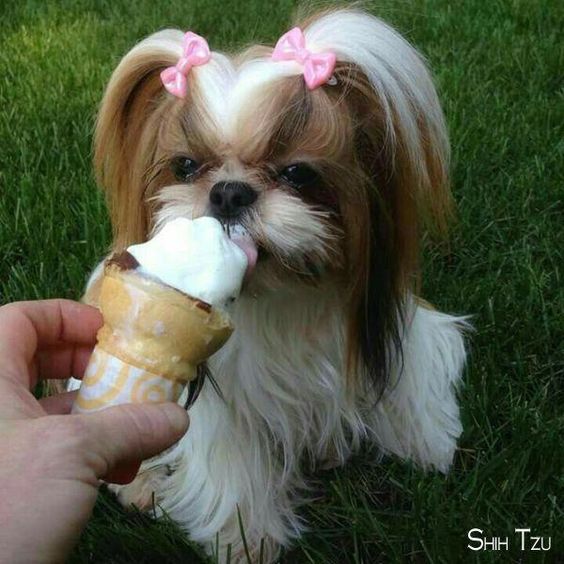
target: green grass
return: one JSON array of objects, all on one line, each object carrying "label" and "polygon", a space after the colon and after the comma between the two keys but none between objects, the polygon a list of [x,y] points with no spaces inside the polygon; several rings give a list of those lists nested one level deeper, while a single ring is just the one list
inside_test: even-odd
[{"label": "green grass", "polygon": [[[468,529],[478,526],[491,535],[511,536],[514,527],[529,526],[538,534],[552,536],[553,550],[544,557],[548,563],[564,557],[563,518],[564,357],[563,202],[564,115],[562,26],[564,5],[560,0],[417,0],[412,2],[383,0],[372,10],[392,22],[427,55],[436,76],[454,144],[453,187],[459,210],[449,252],[431,248],[426,252],[424,296],[446,311],[473,314],[476,331],[471,340],[471,359],[461,400],[465,430],[453,472],[447,477],[425,473],[392,459],[375,466],[364,453],[346,468],[317,475],[318,499],[303,510],[312,527],[285,562],[442,562],[475,561],[479,558],[466,548]],[[91,178],[90,161],[93,118],[105,84],[121,55],[142,37],[164,26],[192,28],[209,38],[214,48],[231,49],[253,40],[273,42],[286,27],[295,2],[258,0],[87,1],[49,2],[30,0],[3,3],[0,47],[0,301],[60,296],[78,298],[90,268],[106,252],[110,233],[104,203]],[[73,556],[73,562],[200,562],[198,551],[170,524],[123,512],[109,495],[102,495],[93,518]],[[479,562],[512,561],[524,555],[514,550],[509,553],[480,553]]]}]

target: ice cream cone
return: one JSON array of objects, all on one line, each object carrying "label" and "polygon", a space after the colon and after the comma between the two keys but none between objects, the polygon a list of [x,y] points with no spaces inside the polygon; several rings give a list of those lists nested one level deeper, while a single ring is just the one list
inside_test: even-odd
[{"label": "ice cream cone", "polygon": [[73,408],[75,413],[96,411],[112,405],[159,401],[177,401],[186,383],[195,378],[197,365],[204,361],[221,347],[233,331],[230,320],[224,312],[139,272],[134,269],[126,269],[116,261],[110,261],[106,266],[100,294],[100,308],[105,322],[97,334],[98,342],[93,352]]}]

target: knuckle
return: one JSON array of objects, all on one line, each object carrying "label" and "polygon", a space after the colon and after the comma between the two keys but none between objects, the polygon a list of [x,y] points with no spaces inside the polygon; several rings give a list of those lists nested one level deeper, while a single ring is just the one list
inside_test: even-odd
[{"label": "knuckle", "polygon": [[67,416],[50,416],[50,432],[54,440],[58,442],[63,446],[73,448],[85,441],[87,434],[87,427],[81,417]]},{"label": "knuckle", "polygon": [[130,422],[131,434],[130,432],[131,438],[135,445],[137,451],[141,451],[146,438],[154,435],[156,431],[155,418],[150,416],[145,410],[135,408],[134,406],[128,405],[125,410],[126,416]]},{"label": "knuckle", "polygon": [[154,455],[160,444],[166,441],[168,435],[167,430],[170,424],[165,413],[153,406],[128,405],[124,407],[125,412],[124,414],[129,422],[129,429],[127,433],[127,438],[132,452],[136,452],[135,457],[139,459]]}]

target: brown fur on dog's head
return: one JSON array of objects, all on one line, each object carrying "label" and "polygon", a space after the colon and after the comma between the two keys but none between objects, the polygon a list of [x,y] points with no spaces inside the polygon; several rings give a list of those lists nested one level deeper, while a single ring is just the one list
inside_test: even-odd
[{"label": "brown fur on dog's head", "polygon": [[[95,162],[99,181],[107,192],[114,233],[114,248],[122,248],[144,239],[163,222],[178,216],[193,218],[211,213],[209,192],[218,182],[245,182],[258,196],[237,220],[249,231],[263,252],[250,286],[264,290],[305,283],[319,285],[329,279],[340,285],[348,313],[349,374],[366,373],[373,384],[382,386],[400,344],[402,303],[416,281],[421,223],[444,228],[451,207],[447,179],[448,143],[441,109],[427,68],[411,46],[383,22],[358,10],[335,10],[309,18],[303,28],[309,50],[335,52],[337,63],[331,83],[309,91],[297,62],[272,62],[270,47],[252,47],[233,60],[214,52],[210,62],[189,71],[187,97],[181,100],[165,92],[159,74],[164,68],[175,64],[182,51],[182,32],[169,30],[152,35],[129,52],[115,70],[104,97],[97,124]],[[179,180],[173,173],[178,158],[189,158],[198,167],[194,174]],[[309,181],[299,186],[288,180],[288,167],[299,162]]]}]

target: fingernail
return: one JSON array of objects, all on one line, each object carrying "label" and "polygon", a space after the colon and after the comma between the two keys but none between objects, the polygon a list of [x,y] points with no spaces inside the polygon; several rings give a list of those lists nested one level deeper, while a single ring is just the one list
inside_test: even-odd
[{"label": "fingernail", "polygon": [[160,407],[163,411],[169,420],[171,426],[179,435],[183,435],[188,428],[189,423],[189,419],[188,415],[185,410],[176,404],[170,403],[163,403]]}]

